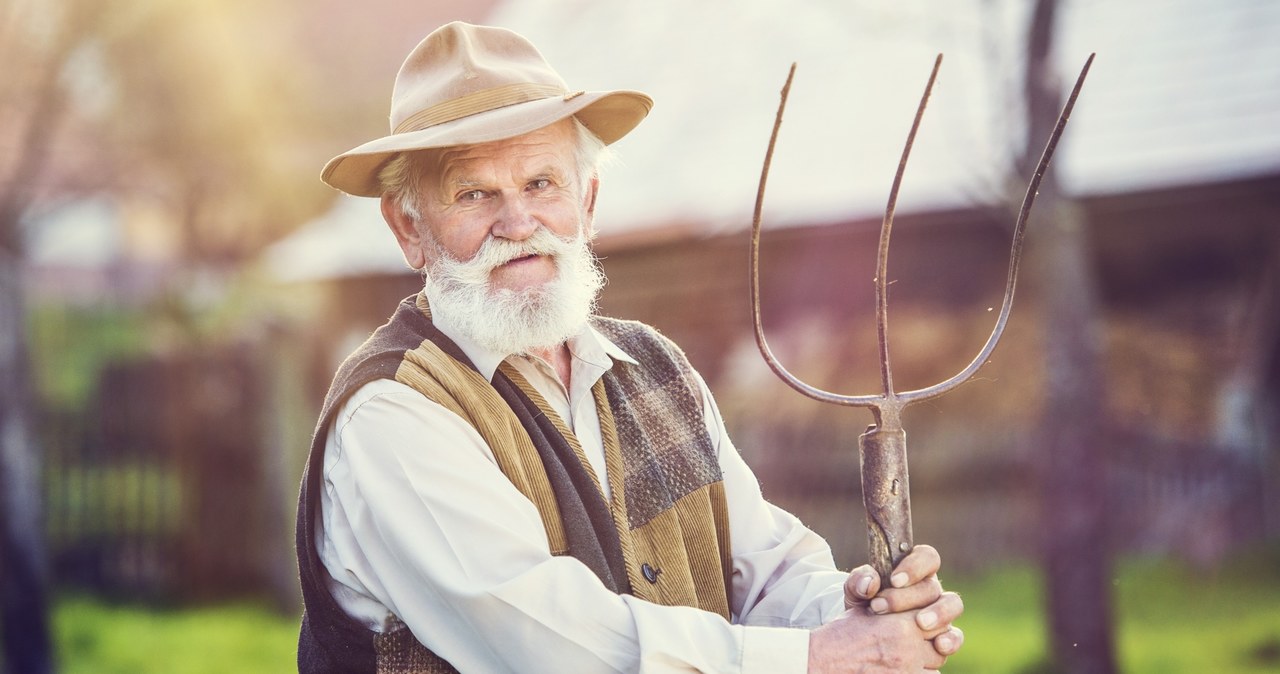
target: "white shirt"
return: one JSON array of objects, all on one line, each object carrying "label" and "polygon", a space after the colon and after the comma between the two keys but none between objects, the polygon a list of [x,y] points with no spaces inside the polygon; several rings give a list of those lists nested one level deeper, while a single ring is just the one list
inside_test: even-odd
[{"label": "white shirt", "polygon": [[[807,670],[808,630],[842,613],[845,573],[835,570],[828,544],[793,517],[763,500],[757,481],[730,441],[709,391],[699,378],[710,436],[715,441],[725,485],[733,558],[730,623],[717,614],[691,608],[661,606],[608,590],[586,566],[570,556],[552,557],[537,508],[502,474],[489,447],[469,423],[403,384],[384,379],[361,386],[340,408],[327,435],[317,548],[332,579],[330,589],[340,606],[371,629],[385,632],[398,617],[422,642],[463,672],[658,672],[689,671],[782,674]],[[572,359],[569,391],[542,359],[517,356],[506,358],[542,394],[575,433],[607,490],[603,445],[591,388],[616,360],[636,362],[608,339],[589,327],[569,342]],[[503,358],[465,339],[437,317],[436,323],[490,380]]]}]

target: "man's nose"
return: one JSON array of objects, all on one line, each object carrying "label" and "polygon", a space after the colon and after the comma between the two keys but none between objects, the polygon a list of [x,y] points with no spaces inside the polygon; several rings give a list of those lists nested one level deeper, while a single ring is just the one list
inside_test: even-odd
[{"label": "man's nose", "polygon": [[529,206],[520,195],[503,194],[501,204],[490,232],[494,236],[517,241],[522,241],[533,235],[541,224]]}]

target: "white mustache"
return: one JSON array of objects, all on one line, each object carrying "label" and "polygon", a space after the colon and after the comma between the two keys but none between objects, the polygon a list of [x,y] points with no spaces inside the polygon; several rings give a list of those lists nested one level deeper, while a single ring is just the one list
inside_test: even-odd
[{"label": "white mustache", "polygon": [[573,251],[578,238],[564,239],[554,234],[544,227],[539,227],[530,237],[521,241],[492,237],[487,238],[480,248],[469,260],[461,261],[439,249],[440,256],[430,270],[430,276],[438,281],[448,280],[468,285],[487,283],[493,270],[513,260],[532,255],[547,255],[558,261]]},{"label": "white mustache", "polygon": [[[433,313],[488,349],[506,354],[521,353],[562,343],[580,330],[594,310],[596,298],[606,279],[588,248],[589,235],[584,231],[566,240],[541,227],[531,237],[521,242],[489,237],[469,260],[462,262],[447,255],[437,246],[437,258],[430,267],[425,289],[431,303]],[[556,266],[556,277],[541,285],[522,289],[496,288],[491,272],[505,263],[532,254],[549,255]]]}]

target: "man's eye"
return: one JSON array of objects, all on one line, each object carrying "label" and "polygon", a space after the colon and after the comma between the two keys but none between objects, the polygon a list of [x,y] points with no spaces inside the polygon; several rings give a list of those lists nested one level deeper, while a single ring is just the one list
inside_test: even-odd
[{"label": "man's eye", "polygon": [[481,190],[470,190],[459,195],[459,201],[477,201],[483,198],[486,194]]},{"label": "man's eye", "polygon": [[541,190],[550,187],[552,183],[549,179],[542,178],[540,179],[535,179],[529,183],[529,189],[534,190]]}]

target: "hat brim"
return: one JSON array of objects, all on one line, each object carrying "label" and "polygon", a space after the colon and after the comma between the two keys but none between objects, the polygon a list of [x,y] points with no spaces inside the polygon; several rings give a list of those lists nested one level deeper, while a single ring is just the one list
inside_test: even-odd
[{"label": "hat brim", "polygon": [[523,135],[574,115],[607,145],[623,137],[642,121],[652,107],[652,99],[643,93],[632,91],[610,91],[551,97],[503,107],[471,115],[416,131],[390,135],[363,144],[330,160],[322,171],[321,179],[334,188],[355,196],[378,197],[382,193],[377,175],[383,165],[395,155],[403,152],[493,142]]}]

